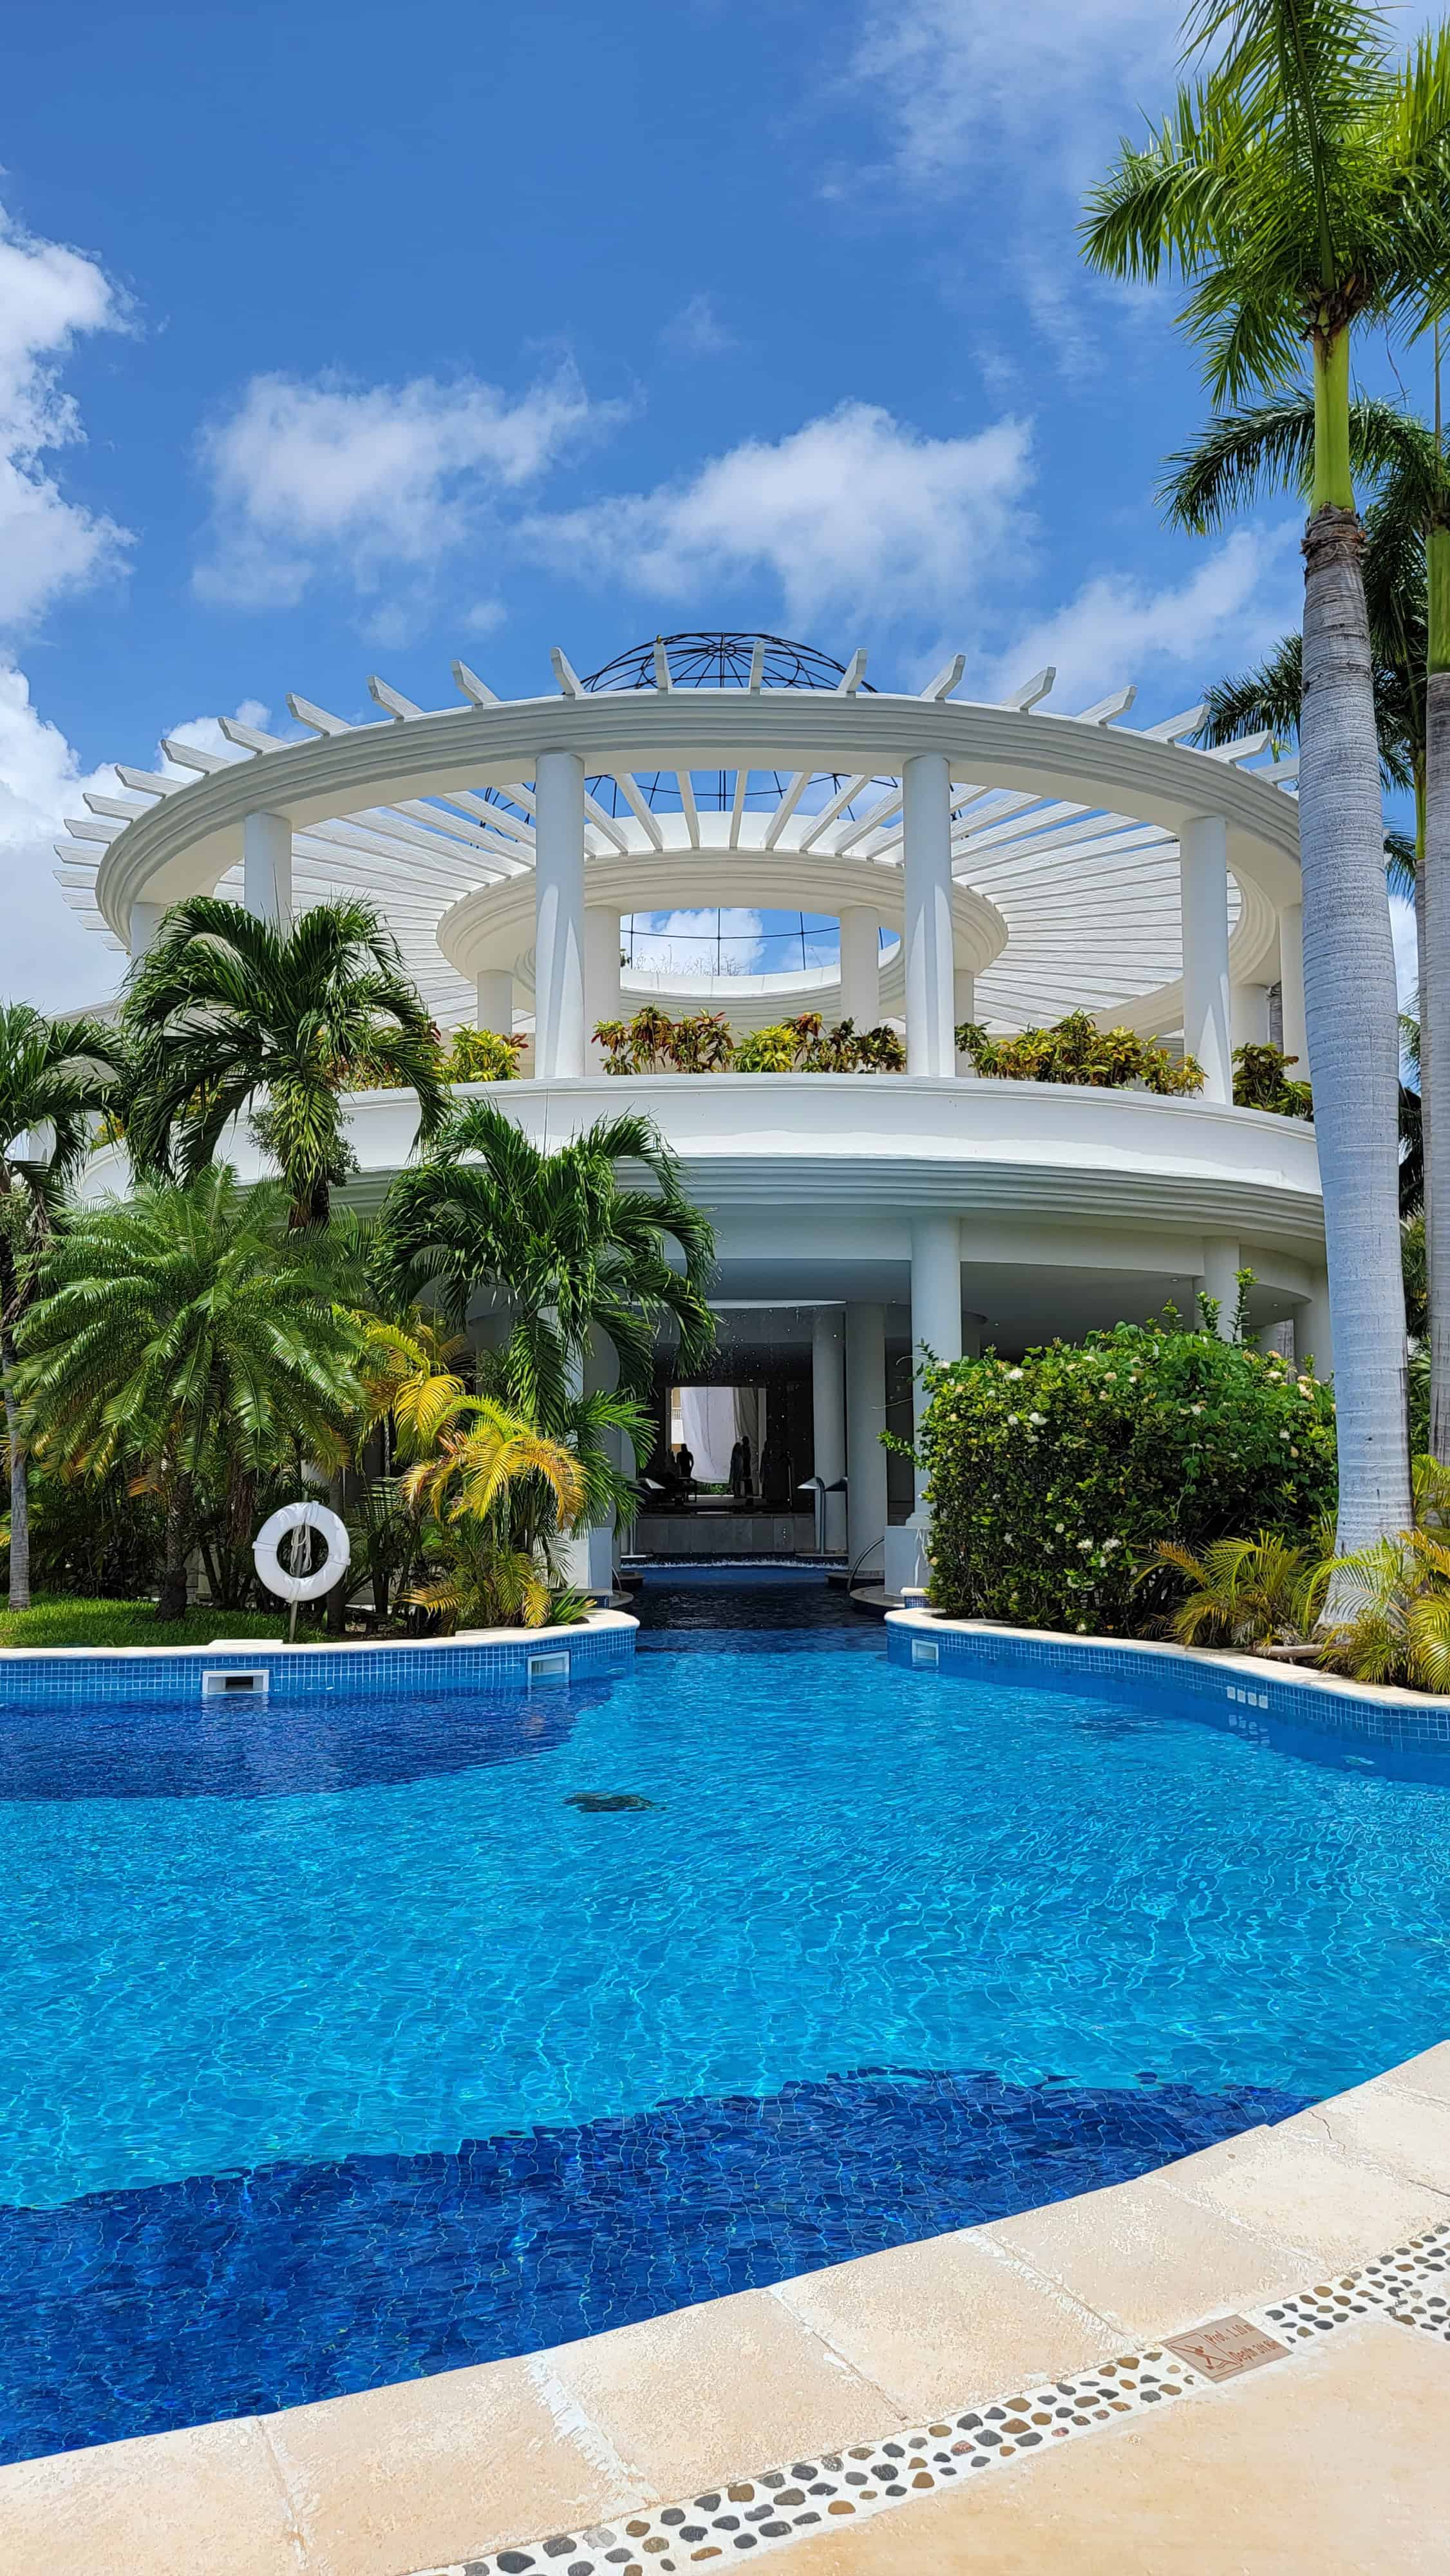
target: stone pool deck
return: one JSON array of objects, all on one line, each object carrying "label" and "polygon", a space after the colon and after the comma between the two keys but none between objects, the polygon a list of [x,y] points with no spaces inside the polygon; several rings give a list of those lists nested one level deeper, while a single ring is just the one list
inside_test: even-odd
[{"label": "stone pool deck", "polygon": [[[1276,2127],[1258,2129],[1133,2182],[527,2357],[461,2370],[327,2402],[0,2468],[0,2564],[9,2576],[490,2576],[643,2576],[779,2553],[799,2576],[869,2576],[880,2570],[1218,2576],[1389,2576],[1450,2567],[1450,2042]],[[1207,2353],[1192,2329],[1235,2319]],[[1218,2380],[1220,2361],[1257,2353],[1258,2365]]]}]

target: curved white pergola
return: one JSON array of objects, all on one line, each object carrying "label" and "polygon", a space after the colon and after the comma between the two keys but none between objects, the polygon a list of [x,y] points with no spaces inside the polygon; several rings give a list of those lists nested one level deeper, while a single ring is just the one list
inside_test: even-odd
[{"label": "curved white pergola", "polygon": [[[1286,1048],[1303,1055],[1296,802],[1264,735],[1209,753],[1185,747],[1200,709],[1139,733],[1127,727],[1131,688],[1066,717],[1048,711],[1049,672],[997,705],[955,701],[961,656],[919,697],[862,691],[859,652],[835,689],[761,686],[758,651],[748,687],[677,688],[660,645],[655,687],[589,692],[556,650],[557,695],[500,702],[463,663],[453,665],[461,704],[429,712],[373,678],[379,720],[355,726],[298,696],[287,704],[312,738],[289,742],[228,720],[233,759],[170,740],[163,748],[185,777],[121,768],[122,795],[91,793],[58,852],[66,897],[123,947],[136,954],[167,903],[220,887],[275,918],[346,889],[377,901],[437,1019],[508,1026],[533,1004],[539,1076],[583,1074],[592,1022],[620,1011],[620,915],[725,904],[832,914],[841,921],[840,975],[627,979],[629,999],[650,988],[724,1009],[742,1027],[812,1004],[871,1023],[887,1008],[905,1020],[912,1071],[951,1075],[953,1020],[972,1015],[1003,1029],[1048,1022],[1077,1006],[1151,1034],[1177,1032],[1206,1065],[1209,1097],[1227,1097],[1234,1036],[1265,1035],[1267,987],[1282,983]],[[728,808],[705,810],[705,777],[732,782]],[[663,798],[640,785],[663,774],[675,784]]]}]

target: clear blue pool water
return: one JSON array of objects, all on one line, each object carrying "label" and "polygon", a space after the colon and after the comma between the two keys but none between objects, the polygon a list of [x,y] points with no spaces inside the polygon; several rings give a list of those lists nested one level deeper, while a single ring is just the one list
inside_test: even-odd
[{"label": "clear blue pool water", "polygon": [[[1253,1743],[1189,1712],[888,1667],[882,1630],[802,1585],[654,1587],[629,1678],[485,1703],[100,1709],[83,1718],[0,1712],[0,2455],[12,2457],[321,2395],[538,2345],[1113,2180],[1345,2086],[1443,2036],[1450,2023],[1450,1773],[1269,1730]],[[591,1812],[578,1797],[646,1799],[648,1805]]]}]

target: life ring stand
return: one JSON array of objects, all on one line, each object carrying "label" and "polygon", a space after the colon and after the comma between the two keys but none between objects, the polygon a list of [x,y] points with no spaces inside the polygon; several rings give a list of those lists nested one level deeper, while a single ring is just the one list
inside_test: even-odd
[{"label": "life ring stand", "polygon": [[[253,1543],[253,1557],[258,1578],[274,1595],[294,1605],[321,1597],[335,1586],[350,1562],[350,1539],[342,1519],[328,1507],[316,1501],[300,1501],[281,1507],[266,1520]],[[327,1552],[321,1567],[303,1576],[283,1569],[279,1550],[285,1537],[303,1528],[316,1532],[324,1541]]]}]

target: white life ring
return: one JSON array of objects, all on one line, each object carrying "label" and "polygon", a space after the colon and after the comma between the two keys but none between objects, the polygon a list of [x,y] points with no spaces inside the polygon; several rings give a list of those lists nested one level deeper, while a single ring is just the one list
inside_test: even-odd
[{"label": "white life ring", "polygon": [[[292,1602],[312,1600],[331,1590],[350,1563],[350,1540],[344,1523],[333,1511],[318,1502],[289,1503],[272,1514],[260,1529],[252,1548],[258,1579],[277,1597]],[[283,1570],[279,1554],[281,1542],[288,1534],[305,1527],[320,1534],[328,1550],[321,1567],[304,1576]]]}]

